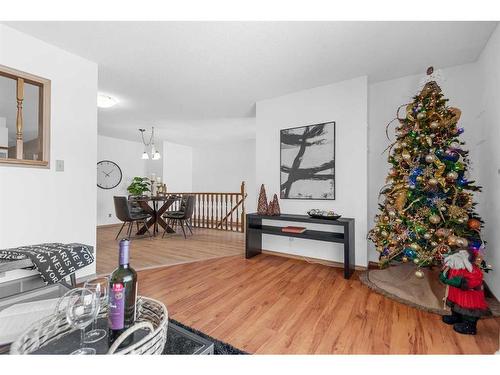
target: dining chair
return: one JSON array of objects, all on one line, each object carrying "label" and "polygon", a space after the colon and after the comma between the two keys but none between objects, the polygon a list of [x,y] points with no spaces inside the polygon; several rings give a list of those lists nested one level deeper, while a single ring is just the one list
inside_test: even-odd
[{"label": "dining chair", "polygon": [[127,234],[127,238],[130,239],[134,221],[137,223],[141,222],[144,224],[150,236],[153,236],[147,227],[147,220],[152,216],[144,211],[142,212],[132,211],[127,197],[121,196],[113,196],[114,201],[115,211],[116,216],[119,220],[123,221],[123,224],[115,238],[116,240],[127,223],[129,223]]},{"label": "dining chair", "polygon": [[[191,219],[194,212],[195,200],[195,195],[189,195],[185,197],[185,204],[182,211],[171,211],[164,214],[163,218],[170,222],[173,222],[173,224],[179,223],[183,232],[185,239],[186,237],[185,225],[187,227],[191,234],[193,234],[191,223]],[[163,234],[162,239],[164,237],[167,231],[165,230]]]}]

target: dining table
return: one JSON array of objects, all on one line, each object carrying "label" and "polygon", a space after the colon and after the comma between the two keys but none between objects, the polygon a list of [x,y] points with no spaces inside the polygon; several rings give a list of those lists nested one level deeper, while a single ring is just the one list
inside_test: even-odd
[{"label": "dining table", "polygon": [[165,212],[177,201],[181,200],[182,196],[170,194],[166,194],[164,195],[150,196],[134,198],[134,202],[136,202],[142,210],[151,216],[146,222],[146,224],[139,228],[137,235],[144,235],[151,227],[153,231],[153,235],[157,234],[160,226],[168,233],[175,233],[175,231],[162,217]]}]

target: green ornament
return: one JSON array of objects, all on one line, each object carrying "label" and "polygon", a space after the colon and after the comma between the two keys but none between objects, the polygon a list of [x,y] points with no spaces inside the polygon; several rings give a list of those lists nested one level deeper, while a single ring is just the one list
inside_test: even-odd
[{"label": "green ornament", "polygon": [[464,169],[463,163],[459,162],[456,162],[453,167],[454,171],[460,171]]},{"label": "green ornament", "polygon": [[418,134],[414,131],[410,131],[409,135],[413,138],[415,138],[417,135]]},{"label": "green ornament", "polygon": [[418,234],[422,234],[426,232],[426,231],[425,227],[421,226],[422,225],[417,225],[415,228],[415,229]]}]

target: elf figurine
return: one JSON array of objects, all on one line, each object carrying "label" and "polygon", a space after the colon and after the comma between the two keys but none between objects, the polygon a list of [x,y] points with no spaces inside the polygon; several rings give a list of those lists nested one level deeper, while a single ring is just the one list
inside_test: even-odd
[{"label": "elf figurine", "polygon": [[483,284],[483,272],[475,263],[476,257],[473,252],[469,252],[466,250],[461,250],[448,256],[444,260],[444,267],[440,277],[441,282],[448,285],[447,290],[446,304],[451,307],[452,314],[442,317],[443,322],[450,325],[453,325],[453,329],[460,334],[468,334],[475,335],[477,331],[476,324],[480,317],[491,314],[485,299]]}]

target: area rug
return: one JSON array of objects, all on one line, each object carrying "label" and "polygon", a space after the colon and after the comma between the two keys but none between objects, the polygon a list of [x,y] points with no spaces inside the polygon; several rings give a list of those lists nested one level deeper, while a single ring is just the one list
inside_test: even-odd
[{"label": "area rug", "polygon": [[[415,266],[408,263],[389,267],[384,269],[370,270],[361,273],[359,277],[360,281],[375,291],[394,300],[422,310],[441,315],[446,315],[450,313],[445,307],[443,301],[445,294],[446,288],[438,279],[439,269],[423,269],[424,276],[421,280],[415,276]],[[494,298],[486,298],[494,317],[495,316],[500,316],[500,303]]]},{"label": "area rug", "polygon": [[214,343],[214,355],[244,355],[248,353],[222,341],[216,339],[206,334],[191,327],[187,326],[180,322],[173,319],[169,318],[169,321],[201,337]]}]

